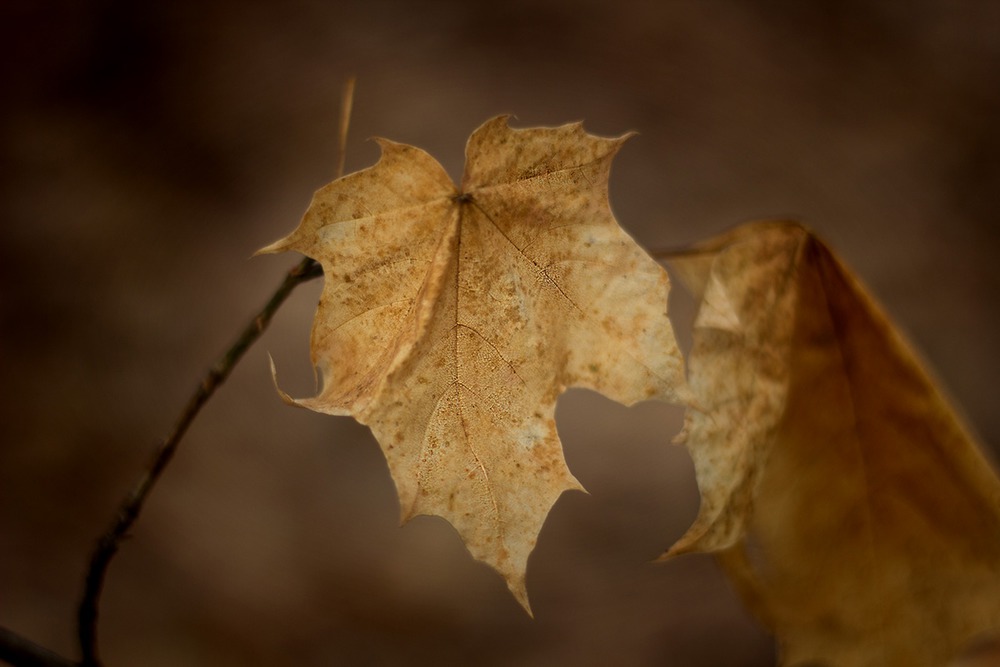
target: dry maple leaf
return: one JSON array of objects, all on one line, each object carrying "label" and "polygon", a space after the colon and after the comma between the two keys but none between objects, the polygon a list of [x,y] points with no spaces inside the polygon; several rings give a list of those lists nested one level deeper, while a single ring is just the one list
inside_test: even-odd
[{"label": "dry maple leaf", "polygon": [[1000,481],[908,345],[854,277],[821,242],[794,223],[756,223],[704,244],[674,263],[703,296],[689,365],[695,408],[689,411],[686,433],[702,494],[702,508],[692,529],[668,552],[721,551],[720,560],[752,607],[776,632],[784,664],[847,666],[942,666],[972,638],[1000,629]]},{"label": "dry maple leaf", "polygon": [[312,335],[312,358],[323,379],[318,396],[293,402],[324,413],[352,416],[371,427],[384,452],[398,491],[403,522],[418,514],[442,515],[457,529],[473,556],[497,569],[526,610],[525,567],[548,510],[564,490],[582,488],[566,467],[554,420],[555,399],[569,386],[589,387],[627,405],[648,398],[677,399],[684,390],[683,365],[666,312],[669,285],[666,273],[618,226],[607,203],[607,181],[612,158],[627,137],[608,139],[587,135],[579,123],[550,129],[512,130],[503,116],[485,123],[469,138],[465,175],[458,189],[435,160],[417,148],[379,139],[383,157],[372,168],[340,178],[317,192],[298,229],[262,252],[296,250],[321,262],[326,280]]}]

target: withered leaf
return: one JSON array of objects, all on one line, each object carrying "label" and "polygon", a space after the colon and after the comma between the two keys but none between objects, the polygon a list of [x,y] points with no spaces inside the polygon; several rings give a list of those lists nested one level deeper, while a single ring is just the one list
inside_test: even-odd
[{"label": "withered leaf", "polygon": [[589,387],[627,405],[647,398],[676,399],[684,389],[683,365],[666,312],[669,285],[666,273],[619,227],[608,206],[607,183],[611,160],[626,137],[609,139],[587,135],[578,123],[550,129],[512,130],[503,116],[485,123],[469,139],[462,187],[456,188],[436,160],[417,148],[380,139],[382,159],[369,169],[339,179],[318,191],[297,230],[263,251],[296,250],[321,262],[326,280],[312,335],[312,358],[323,379],[318,395],[295,403],[327,414],[350,415],[370,426],[384,452],[398,491],[403,522],[418,514],[441,515],[456,527],[473,556],[496,569],[526,609],[525,567],[548,510],[564,490],[582,488],[566,467],[554,420],[555,399],[569,386]]},{"label": "withered leaf", "polygon": [[702,494],[702,508],[692,529],[667,554],[714,550],[744,596],[776,633],[784,664],[847,666],[943,666],[970,638],[1000,629],[1000,483],[974,441],[913,352],[865,290],[824,244],[802,227],[791,223],[758,223],[738,229],[679,258],[676,264],[703,295],[689,367],[696,408],[689,411],[686,434]]}]

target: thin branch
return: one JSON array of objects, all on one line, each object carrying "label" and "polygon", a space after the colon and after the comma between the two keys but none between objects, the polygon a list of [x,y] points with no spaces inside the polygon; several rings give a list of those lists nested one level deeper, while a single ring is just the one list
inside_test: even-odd
[{"label": "thin branch", "polygon": [[61,656],[54,652],[27,639],[0,625],[0,661],[6,662],[17,667],[77,667],[77,663]]},{"label": "thin branch", "polygon": [[80,665],[94,667],[98,665],[96,629],[99,601],[108,565],[118,550],[121,542],[136,520],[148,495],[170,461],[186,431],[205,403],[226,379],[243,355],[265,330],[278,308],[298,285],[322,275],[322,268],[314,260],[307,258],[291,270],[263,308],[251,321],[232,345],[206,374],[185,406],[172,432],[159,446],[147,470],[121,504],[107,531],[100,537],[91,555],[84,583],[84,591],[78,610],[78,636],[82,658]]}]

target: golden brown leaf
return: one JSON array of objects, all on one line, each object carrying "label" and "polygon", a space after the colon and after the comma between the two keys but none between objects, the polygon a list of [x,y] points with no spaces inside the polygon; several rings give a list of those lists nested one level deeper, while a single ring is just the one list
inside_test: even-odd
[{"label": "golden brown leaf", "polygon": [[669,553],[721,550],[721,561],[749,602],[776,632],[785,664],[848,666],[942,666],[974,635],[1000,629],[1000,482],[913,352],[849,271],[809,231],[789,222],[745,226],[678,261],[704,291],[689,370],[697,408],[690,411],[686,431],[704,503],[694,526]]},{"label": "golden brown leaf", "polygon": [[554,420],[555,399],[569,386],[589,387],[627,405],[648,398],[675,399],[684,388],[683,366],[666,313],[668,277],[617,224],[607,204],[607,180],[612,158],[625,139],[591,137],[577,124],[549,129],[512,130],[501,116],[484,124],[468,139],[466,172],[459,190],[436,161],[417,148],[382,140],[382,159],[371,168],[337,180],[318,191],[297,230],[263,251],[297,250],[323,263],[326,281],[312,336],[312,357],[324,381],[318,396],[295,403],[329,414],[350,415],[370,425],[385,454],[399,494],[403,522],[418,514],[442,515],[456,527],[473,556],[493,566],[526,609],[525,567],[546,514],[563,490],[582,488],[566,467]]}]

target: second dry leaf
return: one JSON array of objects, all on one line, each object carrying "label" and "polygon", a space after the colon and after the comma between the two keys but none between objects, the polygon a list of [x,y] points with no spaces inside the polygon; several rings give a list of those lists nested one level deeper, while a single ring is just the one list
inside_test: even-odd
[{"label": "second dry leaf", "polygon": [[702,297],[689,369],[696,407],[689,412],[687,438],[702,494],[702,508],[694,525],[670,552],[721,551],[724,566],[755,609],[776,633],[784,664],[841,667],[940,667],[972,639],[1000,631],[1000,481],[917,357],[860,284],[824,244],[801,226],[790,223],[751,224],[703,245],[674,264]]}]

